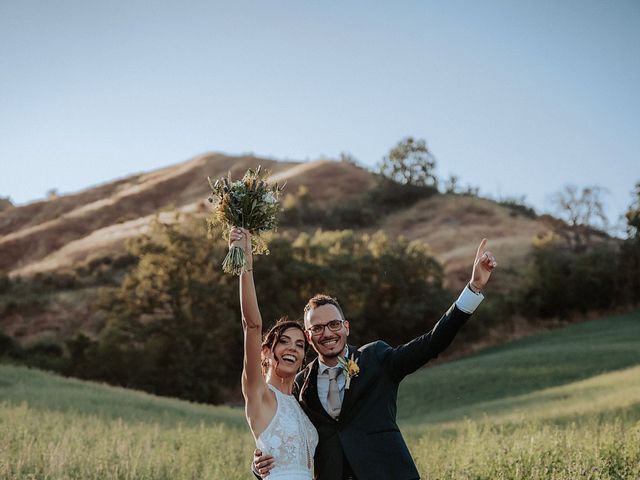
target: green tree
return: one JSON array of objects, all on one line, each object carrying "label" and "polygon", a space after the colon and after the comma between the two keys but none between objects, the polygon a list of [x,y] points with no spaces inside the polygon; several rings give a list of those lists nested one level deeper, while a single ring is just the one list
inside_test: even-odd
[{"label": "green tree", "polygon": [[636,183],[632,195],[633,199],[626,213],[628,238],[622,244],[619,257],[619,267],[620,273],[619,277],[620,287],[623,297],[622,299],[623,303],[634,304],[640,303],[640,182]]},{"label": "green tree", "polygon": [[602,243],[588,250],[576,251],[555,235],[535,243],[531,251],[529,267],[525,274],[526,281],[519,297],[519,304],[523,314],[530,317],[566,317],[575,312],[585,313],[590,310],[604,310],[614,306],[618,297],[618,281],[619,273],[616,259],[618,250],[615,245]]},{"label": "green tree", "polygon": [[168,395],[215,403],[224,399],[229,393],[228,385],[234,385],[241,358],[236,355],[241,347],[241,337],[237,331],[239,315],[234,278],[221,273],[220,264],[227,248],[219,232],[215,239],[207,238],[205,223],[187,216],[170,223],[155,222],[148,233],[129,245],[131,253],[140,257],[138,265],[124,278],[120,288],[106,295],[102,302],[103,309],[109,312],[110,321],[100,337],[96,355],[99,375],[109,381]]},{"label": "green tree", "polygon": [[353,342],[362,343],[382,338],[392,344],[399,344],[427,331],[449,305],[452,295],[442,287],[443,273],[442,268],[434,258],[426,245],[417,241],[411,242],[403,238],[392,241],[382,231],[372,235],[359,235],[350,230],[325,232],[319,230],[312,236],[305,234],[299,236],[294,243],[295,255],[307,265],[306,279],[302,284],[305,300],[316,293],[325,292],[338,298],[348,319],[352,321]]},{"label": "green tree", "polygon": [[[139,258],[138,264],[125,275],[119,287],[104,289],[99,306],[108,318],[107,325],[96,340],[78,334],[66,343],[67,373],[166,395],[204,402],[217,403],[238,398],[242,363],[242,346],[237,277],[222,273],[220,265],[227,248],[220,231],[212,232],[213,238],[207,237],[205,223],[190,217],[180,217],[166,223],[155,221],[148,233],[129,244],[130,254]],[[256,257],[254,265],[258,297],[265,327],[281,316],[300,319],[307,300],[316,293],[324,292],[338,297],[352,323],[353,343],[361,343],[380,338],[394,344],[405,342],[429,329],[452,300],[452,295],[442,287],[443,270],[424,244],[400,238],[392,241],[381,232],[373,235],[359,235],[350,230],[319,231],[312,234],[302,233],[293,242],[284,236],[274,235],[269,241],[271,254]]]},{"label": "green tree", "polygon": [[380,174],[384,177],[400,184],[421,187],[437,187],[437,179],[434,172],[436,166],[436,162],[435,158],[427,146],[425,140],[411,137],[406,137],[390,150],[387,156],[384,157],[379,168]]},{"label": "green tree", "polygon": [[632,193],[633,199],[625,215],[628,227],[627,229],[629,238],[640,241],[640,182],[637,182]]}]

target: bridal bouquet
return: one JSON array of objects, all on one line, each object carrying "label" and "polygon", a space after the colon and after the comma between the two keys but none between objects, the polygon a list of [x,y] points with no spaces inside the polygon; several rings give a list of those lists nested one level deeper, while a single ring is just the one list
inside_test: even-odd
[{"label": "bridal bouquet", "polygon": [[[277,215],[280,210],[279,198],[284,186],[278,186],[277,183],[270,184],[266,182],[270,172],[264,172],[259,165],[255,170],[249,169],[240,180],[232,181],[230,175],[213,181],[210,177],[207,177],[212,193],[208,201],[214,204],[214,210],[209,221],[210,225],[219,225],[223,227],[224,236],[228,241],[229,229],[234,226],[245,228],[252,234],[252,253],[257,254],[269,254],[267,244],[261,233],[275,229],[277,225]],[[224,272],[239,275],[246,270],[246,266],[244,251],[237,246],[230,249],[222,264]]]}]

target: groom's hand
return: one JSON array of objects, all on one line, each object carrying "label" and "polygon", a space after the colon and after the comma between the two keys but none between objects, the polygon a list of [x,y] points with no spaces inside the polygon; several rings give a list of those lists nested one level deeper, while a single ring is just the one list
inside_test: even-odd
[{"label": "groom's hand", "polygon": [[269,474],[270,470],[275,466],[275,461],[273,457],[269,455],[263,455],[259,449],[254,450],[254,459],[253,466],[254,472],[258,473],[261,478],[266,478]]},{"label": "groom's hand", "polygon": [[494,256],[487,248],[487,240],[485,237],[479,245],[474,263],[471,280],[469,283],[470,288],[477,293],[481,291],[487,283],[494,268],[498,266]]}]

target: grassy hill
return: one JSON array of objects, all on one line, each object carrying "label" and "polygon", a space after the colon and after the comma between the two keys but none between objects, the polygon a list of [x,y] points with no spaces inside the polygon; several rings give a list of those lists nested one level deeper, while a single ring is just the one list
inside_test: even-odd
[{"label": "grassy hill", "polygon": [[[250,156],[230,156],[214,153],[202,155],[182,163],[154,171],[133,175],[78,192],[24,205],[0,209],[0,284],[3,274],[48,282],[57,286],[38,298],[0,298],[0,303],[12,305],[0,314],[0,331],[27,345],[43,338],[61,341],[81,330],[96,335],[105,321],[93,307],[98,300],[100,287],[117,282],[135,259],[127,258],[126,241],[145,233],[157,215],[164,222],[174,222],[178,212],[191,214],[204,219],[209,213],[207,176],[218,177],[230,172],[237,178],[248,168],[260,165],[272,171],[272,180],[286,183],[285,193],[295,194],[300,187],[306,187],[315,212],[327,212],[334,205],[344,205],[375,188],[378,180],[375,174],[346,162],[323,160],[303,163],[278,161]],[[445,284],[456,291],[468,280],[469,268],[479,241],[483,237],[489,237],[492,250],[500,260],[501,274],[492,282],[493,291],[498,291],[519,281],[518,273],[529,250],[532,238],[550,230],[546,217],[531,218],[490,200],[473,197],[440,194],[419,200],[413,204],[376,218],[376,224],[361,226],[358,230],[369,234],[381,228],[391,239],[400,235],[427,243],[445,271]],[[322,224],[310,224],[299,227],[280,228],[282,232],[294,235],[301,229],[313,231]],[[80,277],[83,288],[64,287]],[[58,276],[53,280],[48,277],[49,272]]]},{"label": "grassy hill", "polygon": [[[0,210],[0,270],[15,275],[31,275],[41,272],[68,270],[100,255],[116,255],[123,252],[125,240],[145,232],[151,220],[159,213],[168,221],[177,210],[203,216],[207,214],[207,176],[218,177],[231,172],[233,177],[240,177],[247,168],[261,165],[272,172],[272,180],[286,184],[286,193],[295,194],[302,185],[308,190],[310,200],[319,208],[346,202],[375,187],[378,178],[373,173],[346,162],[323,160],[304,163],[279,161],[248,156],[233,157],[220,154],[205,154],[185,162],[154,171],[133,175],[71,194]],[[382,228],[392,237],[400,234],[429,243],[445,266],[460,267],[456,262],[462,256],[467,267],[469,253],[473,251],[482,235],[499,240],[494,246],[503,259],[522,257],[534,235],[548,231],[549,227],[545,221],[514,214],[513,210],[491,201],[452,195],[441,195],[400,210],[373,229]]]},{"label": "grassy hill", "polygon": [[[565,328],[528,337],[497,347],[487,349],[478,354],[431,368],[424,369],[405,379],[400,389],[399,418],[413,421],[418,420],[430,423],[446,421],[475,414],[503,412],[508,404],[515,409],[526,399],[537,399],[541,393],[557,387],[572,385],[577,388],[582,388],[582,382],[610,372],[640,365],[640,313],[634,313],[578,324]],[[593,393],[599,387],[593,386]]]},{"label": "grassy hill", "polygon": [[[633,314],[593,321],[523,339],[455,362],[424,369],[407,378],[401,388],[399,407],[401,427],[424,478],[476,479],[503,478],[607,478],[640,478],[640,311]],[[164,478],[169,479],[206,478],[245,479],[253,445],[240,409],[205,406],[64,378],[24,368],[2,365],[0,375],[0,478]]]},{"label": "grassy hill", "polygon": [[173,166],[116,180],[75,193],[0,211],[0,269],[13,275],[32,275],[39,272],[67,270],[97,256],[122,252],[126,239],[144,232],[153,218],[162,212],[168,219],[177,211],[206,216],[208,211],[206,199],[210,193],[206,178],[225,176],[229,173],[238,179],[248,168],[261,165],[272,173],[271,180],[288,184],[287,191],[295,193],[300,185],[305,185],[312,199],[321,206],[337,198],[345,200],[363,190],[367,190],[375,184],[375,178],[371,173],[352,165],[341,162],[319,161],[307,163],[278,161],[250,156],[228,156],[220,154],[206,154]]}]

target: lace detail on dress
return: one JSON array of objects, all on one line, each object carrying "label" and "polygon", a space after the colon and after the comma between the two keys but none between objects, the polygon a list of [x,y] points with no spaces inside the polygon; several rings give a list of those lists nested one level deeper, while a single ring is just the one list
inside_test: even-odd
[{"label": "lace detail on dress", "polygon": [[285,395],[276,388],[268,384],[269,388],[275,393],[277,402],[276,412],[272,420],[256,441],[256,445],[262,452],[273,456],[277,465],[271,470],[269,478],[274,479],[278,478],[295,480],[300,479],[311,479],[313,470],[313,458],[318,441],[317,431],[298,403],[293,395]]}]

